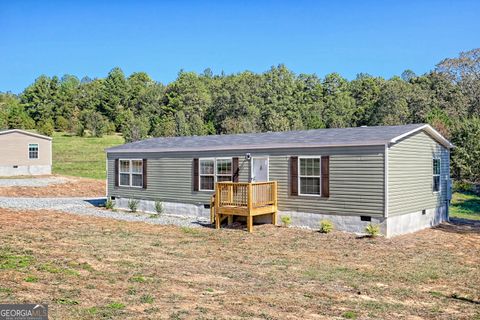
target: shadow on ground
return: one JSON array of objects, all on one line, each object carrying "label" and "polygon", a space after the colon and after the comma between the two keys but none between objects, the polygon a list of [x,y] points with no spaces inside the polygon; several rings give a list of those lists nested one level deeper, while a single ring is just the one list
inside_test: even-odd
[{"label": "shadow on ground", "polygon": [[446,222],[434,227],[434,229],[452,233],[461,233],[465,234],[480,233],[480,220],[472,220],[460,218],[450,218],[450,222]]},{"label": "shadow on ground", "polygon": [[106,198],[92,198],[94,199],[89,199],[83,200],[86,202],[96,207],[103,207],[105,206]]}]

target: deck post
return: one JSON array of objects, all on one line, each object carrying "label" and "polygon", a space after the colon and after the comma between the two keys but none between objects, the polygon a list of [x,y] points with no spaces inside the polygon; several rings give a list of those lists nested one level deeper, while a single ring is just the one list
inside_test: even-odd
[{"label": "deck post", "polygon": [[247,231],[249,232],[253,232],[253,218],[252,214],[253,204],[253,185],[252,183],[248,183],[247,190]]},{"label": "deck post", "polygon": [[247,218],[247,231],[251,233],[253,232],[253,217],[252,215],[248,215]]},{"label": "deck post", "polygon": [[215,221],[215,195],[216,194],[212,195],[210,203],[210,221],[212,225]]},{"label": "deck post", "polygon": [[275,225],[277,224],[277,209],[278,211],[277,204],[278,206],[277,199],[277,181],[274,181],[272,188],[272,197],[274,201],[274,210],[272,216],[272,224]]},{"label": "deck post", "polygon": [[218,229],[220,228],[220,220],[221,216],[219,213],[219,208],[220,196],[219,187],[217,183],[215,186],[215,199],[214,203],[215,213],[215,228]]}]

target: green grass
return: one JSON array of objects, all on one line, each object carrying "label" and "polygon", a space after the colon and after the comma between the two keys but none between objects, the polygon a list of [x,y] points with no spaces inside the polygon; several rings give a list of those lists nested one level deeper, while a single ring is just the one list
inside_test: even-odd
[{"label": "green grass", "polygon": [[468,193],[460,193],[458,192],[453,194],[450,210],[450,216],[453,217],[459,218],[476,220],[480,220],[480,197],[474,194]]},{"label": "green grass", "polygon": [[106,157],[104,149],[113,146],[123,144],[125,139],[118,135],[109,135],[101,138],[72,136],[68,134],[55,132],[53,136],[53,173],[70,176],[74,176],[98,179],[106,179],[105,165]]}]

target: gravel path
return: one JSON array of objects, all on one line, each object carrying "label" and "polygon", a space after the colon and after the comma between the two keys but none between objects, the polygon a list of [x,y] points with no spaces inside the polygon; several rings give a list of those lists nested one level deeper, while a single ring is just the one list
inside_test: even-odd
[{"label": "gravel path", "polygon": [[44,178],[12,178],[0,179],[0,187],[44,187],[49,185],[58,184],[63,184],[68,182],[68,179],[60,177],[46,177]]},{"label": "gravel path", "polygon": [[127,221],[152,223],[150,224],[173,225],[192,227],[200,227],[210,223],[208,219],[196,217],[180,216],[176,215],[164,214],[159,217],[150,217],[153,215],[142,213],[133,213],[121,211],[116,212],[96,207],[99,203],[103,203],[106,199],[66,198],[14,198],[0,197],[0,207],[19,210],[31,209],[29,210],[55,210],[75,214],[101,217]]}]

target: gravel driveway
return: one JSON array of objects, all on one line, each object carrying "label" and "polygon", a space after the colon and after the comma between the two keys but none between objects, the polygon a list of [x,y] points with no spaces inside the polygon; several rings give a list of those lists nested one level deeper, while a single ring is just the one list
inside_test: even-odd
[{"label": "gravel driveway", "polygon": [[199,227],[209,224],[209,220],[202,218],[163,214],[159,217],[150,217],[153,215],[142,213],[133,213],[121,211],[116,212],[99,208],[95,206],[105,201],[104,198],[89,199],[83,198],[24,198],[0,197],[0,207],[4,208],[22,210],[56,210],[74,214],[110,218],[127,221],[142,222],[165,225],[174,225],[190,227]]},{"label": "gravel driveway", "polygon": [[68,182],[68,179],[61,177],[46,177],[44,178],[10,178],[0,179],[0,187],[44,187],[49,185],[58,184],[63,184]]}]

